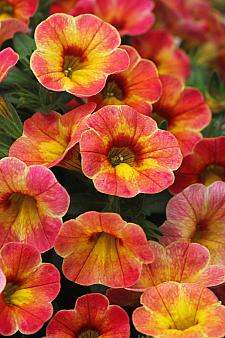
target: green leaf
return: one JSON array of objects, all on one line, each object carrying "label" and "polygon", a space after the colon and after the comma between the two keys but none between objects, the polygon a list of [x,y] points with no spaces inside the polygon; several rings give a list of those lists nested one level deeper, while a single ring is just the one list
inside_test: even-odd
[{"label": "green leaf", "polygon": [[16,33],[13,39],[14,48],[16,52],[20,55],[20,62],[24,64],[29,67],[30,63],[30,57],[33,52],[36,48],[35,41],[31,37],[24,33]]},{"label": "green leaf", "polygon": [[171,197],[172,197],[168,190],[166,190],[162,192],[157,194],[149,195],[146,194],[144,199],[142,211],[143,211],[145,215],[158,214],[165,214],[167,204]]},{"label": "green leaf", "polygon": [[71,215],[72,217],[76,217],[82,213],[86,212],[87,211],[101,211],[104,207],[107,201],[107,195],[102,194],[95,192],[97,193],[75,193],[70,195],[71,201],[70,206],[68,211],[68,215]]}]

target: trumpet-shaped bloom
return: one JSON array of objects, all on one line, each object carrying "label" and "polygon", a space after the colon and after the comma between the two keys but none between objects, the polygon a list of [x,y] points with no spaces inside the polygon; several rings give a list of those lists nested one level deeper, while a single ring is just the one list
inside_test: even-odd
[{"label": "trumpet-shaped bloom", "polygon": [[90,104],[83,105],[63,115],[56,112],[45,115],[39,112],[35,114],[24,122],[24,128],[23,135],[12,144],[8,155],[18,158],[23,161],[28,165],[35,164],[51,167],[61,162],[68,152],[71,149],[79,142],[82,132],[87,129],[86,122],[87,119],[94,110],[96,105],[93,103],[88,103]]},{"label": "trumpet-shaped bloom", "polygon": [[122,46],[121,48],[125,50],[128,54],[130,59],[130,64],[128,69],[124,72],[109,76],[105,86],[101,92],[95,96],[88,99],[91,101],[97,103],[97,109],[107,105],[120,105],[125,104],[132,107],[141,113],[149,115],[152,109],[152,104],[158,100],[161,94],[161,84],[156,67],[151,61],[142,59],[141,58],[135,49],[129,46]]},{"label": "trumpet-shaped bloom", "polygon": [[165,119],[168,124],[168,130],[177,138],[183,155],[185,156],[192,152],[195,145],[202,137],[200,131],[210,123],[211,117],[211,113],[205,101],[203,96],[199,90],[195,88],[184,87],[183,83],[173,76],[169,75],[159,76],[162,83],[162,95],[159,101],[154,104],[153,107],[152,117],[156,119],[156,121],[160,122]]},{"label": "trumpet-shaped bloom", "polygon": [[7,20],[11,18],[15,18],[26,23],[28,23],[31,16],[33,16],[37,9],[38,5],[38,0],[28,0],[30,1],[24,0],[1,0],[0,3],[0,21]]},{"label": "trumpet-shaped bloom", "polygon": [[199,285],[191,284],[182,284],[174,282],[167,282],[154,287],[148,288],[141,297],[141,303],[143,307],[137,308],[133,314],[133,323],[137,330],[143,333],[154,337],[167,338],[172,338],[176,337],[185,338],[202,338],[206,337],[213,338],[222,338],[225,334],[225,307],[221,305],[216,296],[210,290]]},{"label": "trumpet-shaped bloom", "polygon": [[224,264],[225,260],[225,229],[224,225],[225,219],[225,182],[215,182],[215,183],[207,187],[201,184],[195,184],[188,187],[174,197],[168,202],[167,209],[167,219],[161,227],[161,229],[163,236],[160,241],[164,244],[168,244],[177,240],[183,240],[189,242],[195,242],[205,246],[210,251],[211,259],[211,264]]},{"label": "trumpet-shaped bloom", "polygon": [[121,35],[137,35],[141,34],[145,32],[153,25],[154,21],[154,16],[152,12],[154,5],[152,0],[108,0],[109,1],[101,0],[84,0],[84,5],[77,5],[77,9],[76,12],[81,13],[92,13],[96,15],[105,21],[117,28]]},{"label": "trumpet-shaped bloom", "polygon": [[169,281],[173,281],[181,283],[193,283],[200,284],[207,287],[221,284],[225,282],[225,266],[210,265],[210,253],[206,248],[197,243],[179,242],[174,242],[165,247],[156,242],[150,241],[150,247],[153,251],[155,259],[152,263],[143,265],[142,273],[139,281],[131,288],[133,289],[141,291],[149,287],[158,285],[161,283]]},{"label": "trumpet-shaped bloom", "polygon": [[19,55],[10,48],[6,48],[0,52],[0,82],[4,80],[11,68],[16,64],[19,59]]},{"label": "trumpet-shaped bloom", "polygon": [[181,192],[185,188],[192,184],[197,183],[201,183],[207,186],[216,181],[225,181],[225,158],[222,154],[224,153],[225,145],[225,136],[218,137],[205,139],[200,140],[195,146],[192,153],[184,157],[182,164],[178,170],[175,175],[175,180],[174,184],[170,187],[170,191],[175,194]]},{"label": "trumpet-shaped bloom", "polygon": [[63,272],[68,279],[82,285],[89,285],[98,283],[113,287],[127,287],[132,285],[137,281],[140,276],[143,262],[152,262],[153,258],[152,251],[149,246],[144,232],[141,227],[135,224],[125,222],[118,214],[110,213],[100,213],[92,211],[81,215],[74,220],[70,220],[64,223],[57,237],[55,244],[55,249],[58,254],[64,258],[63,265]]},{"label": "trumpet-shaped bloom", "polygon": [[53,245],[56,236],[62,223],[62,216],[64,216],[68,208],[69,202],[69,197],[66,191],[57,181],[53,173],[48,168],[41,166],[33,166],[27,167],[21,160],[11,157],[7,157],[0,160],[0,247],[9,242],[26,242],[34,246],[41,252],[49,250]]},{"label": "trumpet-shaped bloom", "polygon": [[52,316],[53,310],[51,303],[56,297],[60,289],[60,275],[58,270],[51,264],[41,262],[41,256],[35,248],[27,244],[19,243],[9,243],[4,246],[0,252],[0,267],[4,274],[6,280],[6,284],[2,292],[0,292],[0,334],[4,336],[14,335],[18,330],[24,334],[32,334],[38,331],[48,319]]},{"label": "trumpet-shaped bloom", "polygon": [[189,59],[186,53],[181,49],[176,47],[176,45],[172,35],[165,31],[161,30],[151,30],[146,33],[140,36],[132,38],[132,44],[137,50],[143,58],[151,59],[157,66],[158,71],[160,75],[169,74],[178,77],[182,80],[185,80],[189,77],[191,69]]},{"label": "trumpet-shaped bloom", "polygon": [[83,133],[81,138],[80,145],[82,160],[82,169],[85,175],[92,179],[97,190],[104,193],[125,197],[131,197],[136,195],[140,192],[147,193],[154,193],[159,192],[165,189],[173,183],[174,177],[172,171],[177,169],[181,162],[182,158],[178,144],[174,136],[167,131],[158,130],[156,122],[152,119],[139,113],[131,107],[125,106],[108,106],[102,108],[91,116],[88,121],[90,129]]},{"label": "trumpet-shaped bloom", "polygon": [[17,19],[11,18],[13,19],[9,19],[2,21],[0,21],[0,46],[7,40],[12,38],[16,32],[24,32],[24,33],[28,32],[29,28],[28,25],[22,22]]},{"label": "trumpet-shaped bloom", "polygon": [[68,338],[79,337],[83,338],[87,337],[94,338],[100,337],[105,338],[129,338],[130,334],[129,319],[127,313],[120,307],[116,305],[109,305],[109,301],[104,295],[96,293],[87,294],[78,298],[76,302],[74,310],[62,310],[56,313],[48,325],[46,331],[46,338]]},{"label": "trumpet-shaped bloom", "polygon": [[56,91],[66,91],[78,96],[91,96],[96,94],[102,90],[105,84],[108,75],[125,70],[129,64],[129,57],[125,51],[117,48],[121,43],[119,34],[114,27],[91,14],[85,14],[75,17],[65,14],[54,14],[37,26],[35,33],[35,38],[37,49],[31,56],[31,68],[40,83],[47,88]]}]

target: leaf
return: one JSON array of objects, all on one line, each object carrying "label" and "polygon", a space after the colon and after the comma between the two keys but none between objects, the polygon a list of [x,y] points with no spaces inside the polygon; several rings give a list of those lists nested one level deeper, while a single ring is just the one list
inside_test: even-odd
[{"label": "leaf", "polygon": [[70,207],[68,211],[68,215],[75,217],[87,211],[101,211],[104,207],[107,201],[107,195],[102,194],[95,192],[97,193],[75,193],[70,195],[71,200]]},{"label": "leaf", "polygon": [[165,214],[167,204],[171,197],[172,197],[168,190],[166,190],[162,192],[157,194],[149,195],[145,195],[142,211],[143,211],[145,215],[158,214]]},{"label": "leaf", "polygon": [[36,48],[35,41],[31,37],[24,33],[16,33],[13,39],[14,48],[16,52],[20,55],[20,62],[21,62],[27,66],[29,67],[30,63],[30,57],[33,52]]}]

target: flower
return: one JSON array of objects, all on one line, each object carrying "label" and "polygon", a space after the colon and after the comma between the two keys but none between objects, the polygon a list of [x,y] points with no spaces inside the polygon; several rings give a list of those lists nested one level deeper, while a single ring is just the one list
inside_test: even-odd
[{"label": "flower", "polygon": [[143,306],[136,309],[133,314],[133,323],[137,330],[143,333],[154,337],[167,338],[181,337],[184,338],[199,337],[220,338],[225,335],[225,324],[224,320],[225,314],[225,307],[221,305],[216,296],[208,289],[196,284],[182,284],[174,282],[167,282],[154,287],[148,288],[141,297],[141,303]]},{"label": "flower", "polygon": [[166,74],[175,76],[179,78],[184,81],[189,77],[191,70],[190,62],[187,54],[181,49],[177,47],[174,40],[172,35],[165,31],[157,29],[158,30],[150,30],[146,33],[132,39],[132,44],[137,50],[140,53],[141,57],[146,58],[153,61],[157,66],[158,71],[161,76]]},{"label": "flower", "polygon": [[38,331],[52,315],[53,311],[51,301],[55,299],[60,289],[60,275],[58,270],[51,264],[41,262],[41,256],[35,248],[27,244],[21,243],[8,243],[0,250],[0,266],[6,278],[6,284],[3,291],[0,294],[0,335],[7,336],[15,334],[18,330],[24,334],[32,334]]},{"label": "flower", "polygon": [[28,32],[29,28],[28,25],[22,22],[17,19],[11,18],[13,19],[9,19],[2,21],[0,21],[0,46],[7,40],[12,38],[16,32],[21,32],[25,33]]},{"label": "flower", "polygon": [[225,144],[225,136],[210,138],[206,138],[199,141],[195,146],[192,153],[184,157],[182,164],[178,170],[175,175],[175,180],[174,184],[170,187],[170,191],[175,194],[181,192],[185,188],[190,185],[196,183],[202,183],[207,186],[216,181],[225,181],[225,158],[220,154],[224,154]]},{"label": "flower", "polygon": [[90,129],[84,132],[81,137],[80,146],[82,161],[82,170],[87,177],[92,178],[96,189],[104,193],[125,197],[132,197],[136,195],[140,192],[145,193],[154,193],[159,192],[165,189],[173,183],[174,177],[172,171],[177,169],[181,162],[182,157],[175,137],[167,131],[157,129],[157,126],[154,120],[147,116],[140,114],[132,108],[127,106],[107,106],[102,108],[91,116],[87,122]]},{"label": "flower", "polygon": [[38,25],[35,31],[35,38],[37,49],[31,56],[31,68],[40,83],[48,89],[56,91],[66,91],[77,96],[91,96],[96,94],[102,90],[105,84],[108,75],[125,70],[129,64],[129,59],[127,53],[123,50],[117,48],[120,44],[120,37],[115,28],[96,17],[90,14],[85,14],[75,17],[65,14],[54,14]]},{"label": "flower", "polygon": [[63,115],[56,112],[52,112],[47,115],[38,112],[24,122],[24,128],[23,135],[14,142],[11,147],[9,153],[10,156],[18,158],[23,161],[28,165],[35,164],[51,167],[60,163],[67,154],[69,150],[73,148],[79,142],[82,132],[87,129],[86,121],[90,115],[94,110],[96,105],[93,103],[89,103],[78,107]]},{"label": "flower", "polygon": [[184,87],[184,84],[179,80],[173,76],[169,75],[164,75],[159,77],[162,83],[162,95],[159,101],[153,105],[153,109],[152,116],[156,121],[160,122],[165,119],[168,123],[168,130],[177,138],[183,155],[185,156],[192,152],[195,145],[202,137],[200,131],[210,123],[211,117],[211,113],[201,93],[198,89],[189,87]]},{"label": "flower", "polygon": [[129,338],[130,336],[129,318],[126,312],[120,307],[116,305],[109,305],[109,301],[104,295],[96,293],[88,294],[82,296],[77,299],[74,310],[62,310],[56,313],[48,325],[46,331],[47,333],[46,338],[59,338],[88,337],[117,338]]},{"label": "flower", "polygon": [[53,173],[45,167],[41,166],[33,166],[27,167],[21,160],[11,157],[6,157],[0,160],[0,249],[6,242],[26,242],[34,246],[41,252],[49,250],[53,245],[56,236],[62,223],[62,216],[64,216],[69,206],[69,196],[66,191],[57,181]]},{"label": "flower", "polygon": [[19,59],[19,55],[15,52],[14,53],[13,49],[8,47],[9,48],[6,48],[0,52],[0,82],[4,80],[11,68],[16,64]]},{"label": "flower", "polygon": [[4,0],[0,2],[0,21],[7,20],[13,18],[15,18],[25,23],[29,23],[29,18],[34,15],[37,9],[38,5],[38,0],[28,0],[30,1],[24,0]]},{"label": "flower", "polygon": [[151,263],[143,265],[141,277],[135,285],[130,288],[131,290],[142,291],[149,287],[158,285],[164,282],[173,281],[181,283],[193,283],[200,284],[207,287],[221,284],[225,282],[225,265],[210,265],[210,254],[208,250],[200,244],[184,242],[173,242],[169,245],[165,247],[154,241],[150,241],[150,247],[154,254],[155,260]]},{"label": "flower", "polygon": [[117,288],[131,286],[137,281],[140,276],[143,262],[152,262],[153,258],[152,251],[148,245],[145,234],[141,227],[135,224],[125,222],[118,214],[110,213],[100,213],[93,211],[85,213],[74,219],[68,221],[64,223],[55,241],[55,250],[57,254],[64,258],[62,270],[64,274],[69,280],[82,285],[89,285],[98,283]]},{"label": "flower", "polygon": [[101,92],[95,96],[88,98],[92,102],[97,102],[97,109],[98,109],[106,105],[121,105],[123,104],[131,106],[139,112],[149,116],[152,109],[152,104],[158,100],[161,94],[161,83],[159,79],[157,70],[155,66],[151,61],[142,59],[134,48],[129,46],[120,46],[128,53],[130,60],[130,64],[128,69],[121,73],[110,75],[107,80],[105,86]]},{"label": "flower", "polygon": [[224,225],[225,215],[225,206],[224,202],[225,198],[225,182],[216,182],[207,187],[201,184],[195,184],[188,187],[180,193],[176,195],[168,202],[167,209],[167,219],[160,228],[162,232],[163,236],[160,240],[161,243],[166,244],[179,240],[198,243],[207,247],[210,252],[211,260],[211,264],[224,264],[225,260],[225,229]]},{"label": "flower", "polygon": [[154,4],[152,0],[129,0],[129,2],[126,0],[87,0],[83,0],[84,4],[78,4],[75,13],[92,13],[114,26],[119,31],[120,35],[137,35],[142,34],[148,30],[153,24],[155,20],[152,11]]}]

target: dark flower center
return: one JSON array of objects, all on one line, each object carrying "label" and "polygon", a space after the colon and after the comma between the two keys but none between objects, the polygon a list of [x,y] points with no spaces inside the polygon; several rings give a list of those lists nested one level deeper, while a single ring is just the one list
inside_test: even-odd
[{"label": "dark flower center", "polygon": [[122,163],[126,163],[132,165],[135,159],[135,154],[127,147],[113,147],[110,151],[108,155],[108,157],[113,167],[114,167]]},{"label": "dark flower center", "polygon": [[223,166],[217,165],[210,165],[202,172],[201,177],[201,182],[205,185],[207,186],[217,181],[223,181],[225,177],[225,169]]},{"label": "dark flower center", "polygon": [[5,1],[0,1],[0,15],[3,14],[7,14],[12,15],[13,13],[13,6],[9,3]]},{"label": "dark flower center", "polygon": [[114,97],[118,99],[119,100],[123,100],[125,97],[125,93],[123,80],[118,78],[112,78],[108,80],[105,87],[102,92],[102,96],[105,100],[106,99]]},{"label": "dark flower center", "polygon": [[97,338],[99,337],[99,333],[97,331],[90,329],[87,330],[82,332],[78,335],[78,338]]},{"label": "dark flower center", "polygon": [[81,58],[79,56],[67,55],[64,59],[64,64],[63,68],[65,76],[71,78],[74,71],[80,69],[81,63]]},{"label": "dark flower center", "polygon": [[11,296],[19,289],[18,285],[12,282],[8,282],[10,283],[7,283],[5,288],[3,292],[4,298],[4,303],[6,304],[10,304],[11,302]]}]

